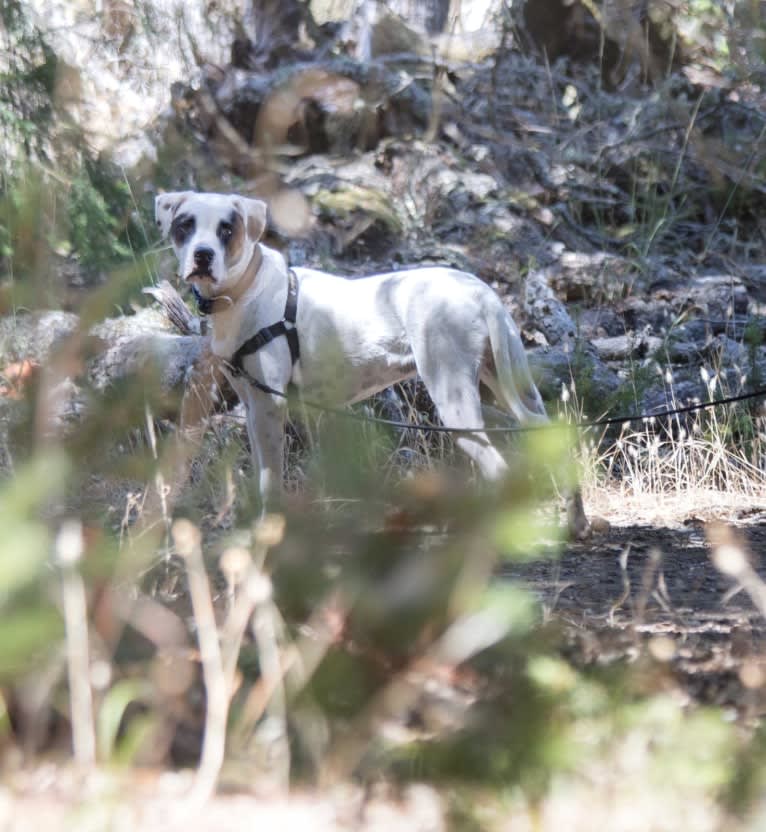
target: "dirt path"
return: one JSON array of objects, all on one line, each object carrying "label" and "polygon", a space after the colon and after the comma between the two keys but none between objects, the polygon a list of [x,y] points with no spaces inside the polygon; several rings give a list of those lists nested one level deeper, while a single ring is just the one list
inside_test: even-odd
[{"label": "dirt path", "polygon": [[[573,659],[579,664],[602,663],[623,659],[633,661],[641,654],[641,645],[648,645],[650,655],[667,664],[675,681],[695,702],[735,707],[738,715],[751,718],[763,713],[766,703],[763,687],[766,676],[766,623],[744,590],[737,591],[731,580],[720,574],[712,563],[703,525],[695,523],[678,529],[643,526],[613,527],[609,533],[587,544],[569,545],[560,559],[507,567],[503,572],[521,581],[539,597],[547,614],[564,624]],[[766,523],[741,527],[758,574],[766,578],[766,566],[757,562],[766,548]]]}]

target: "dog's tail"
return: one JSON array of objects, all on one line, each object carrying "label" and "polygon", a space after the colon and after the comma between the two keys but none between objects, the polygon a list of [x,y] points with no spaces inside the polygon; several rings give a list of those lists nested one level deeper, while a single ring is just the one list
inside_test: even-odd
[{"label": "dog's tail", "polygon": [[498,299],[486,311],[488,331],[498,380],[499,392],[508,411],[524,424],[542,424],[549,422],[541,396],[532,378],[527,357],[519,334],[513,322]]}]

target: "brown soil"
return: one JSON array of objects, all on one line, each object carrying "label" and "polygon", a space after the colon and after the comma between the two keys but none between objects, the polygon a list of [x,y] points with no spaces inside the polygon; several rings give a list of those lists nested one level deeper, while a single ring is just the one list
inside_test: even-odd
[{"label": "brown soil", "polygon": [[[763,713],[766,700],[763,684],[766,671],[766,623],[746,592],[715,568],[703,524],[695,522],[677,529],[635,525],[613,528],[588,543],[568,545],[561,558],[505,567],[504,574],[520,580],[540,599],[547,614],[564,625],[572,660],[580,664],[632,661],[648,654],[666,664],[672,681],[696,703],[734,707],[738,717],[751,718]],[[739,527],[759,576],[766,577],[766,566],[758,563],[759,555],[766,550],[766,523]]]}]

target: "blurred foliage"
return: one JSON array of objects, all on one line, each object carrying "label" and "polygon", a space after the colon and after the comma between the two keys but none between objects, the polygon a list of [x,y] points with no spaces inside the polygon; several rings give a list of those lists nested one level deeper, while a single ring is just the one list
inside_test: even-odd
[{"label": "blurred foliage", "polygon": [[4,180],[8,173],[8,166],[22,154],[28,157],[48,158],[50,140],[54,117],[54,98],[59,60],[41,30],[31,23],[29,13],[22,0],[7,0],[0,8],[0,40],[3,56],[0,65],[0,124],[2,128],[4,157],[3,169],[0,173]]},{"label": "blurred foliage", "polygon": [[5,47],[0,64],[0,123],[3,151],[0,166],[0,266],[20,281],[39,272],[42,261],[55,255],[61,258],[74,257],[86,276],[135,257],[149,246],[143,229],[150,213],[148,204],[144,209],[134,203],[131,187],[123,172],[90,148],[84,128],[72,119],[66,105],[66,85],[78,87],[78,69],[64,65],[57,57],[44,32],[33,20],[33,14],[22,2],[4,2],[0,16],[0,42]]},{"label": "blurred foliage", "polygon": [[73,251],[78,254],[83,267],[94,269],[112,265],[116,261],[129,259],[133,255],[132,244],[139,243],[141,235],[130,216],[133,207],[128,182],[118,180],[118,171],[109,171],[103,163],[85,157],[81,169],[71,183],[67,201],[68,239]]},{"label": "blurred foliage", "polygon": [[39,664],[46,654],[55,649],[61,634],[61,621],[52,598],[48,594],[49,557],[52,543],[49,531],[40,516],[46,505],[60,496],[69,470],[68,460],[54,449],[48,449],[16,472],[15,477],[0,486],[0,527],[4,528],[0,542],[0,615],[3,621],[3,638],[0,644],[0,682],[18,678]]},{"label": "blurred foliage", "polygon": [[723,3],[716,0],[692,0],[682,15],[686,39],[698,49],[704,49],[713,64],[719,69],[736,72],[746,77],[754,73],[762,74],[766,68],[766,20],[761,0],[735,0]]}]

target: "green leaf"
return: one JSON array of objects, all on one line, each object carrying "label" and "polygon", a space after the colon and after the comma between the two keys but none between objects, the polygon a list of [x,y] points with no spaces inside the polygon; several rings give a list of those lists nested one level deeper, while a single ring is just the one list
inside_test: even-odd
[{"label": "green leaf", "polygon": [[50,547],[50,538],[43,524],[17,523],[6,527],[9,536],[0,545],[0,606],[14,593],[38,578],[47,560]]},{"label": "green leaf", "polygon": [[127,708],[131,703],[147,701],[151,694],[151,687],[145,679],[125,679],[116,683],[107,693],[104,698],[97,717],[97,744],[99,756],[103,761],[113,760],[118,752],[117,743],[118,733]]},{"label": "green leaf", "polygon": [[531,593],[519,587],[509,583],[492,583],[484,594],[484,608],[505,623],[508,633],[512,636],[517,636],[530,630],[539,622],[540,615],[538,602]]},{"label": "green leaf", "polygon": [[15,611],[3,611],[3,637],[0,641],[0,678],[12,676],[26,670],[38,661],[42,652],[61,639],[63,631],[63,624],[57,611],[51,606],[38,605]]},{"label": "green leaf", "polygon": [[537,686],[557,694],[568,693],[574,689],[578,681],[577,672],[566,662],[552,656],[539,655],[531,658],[527,667],[528,674]]},{"label": "green leaf", "polygon": [[535,560],[540,557],[542,547],[552,541],[562,543],[564,530],[527,504],[514,507],[501,513],[495,523],[493,538],[502,556],[519,561]]},{"label": "green leaf", "polygon": [[0,489],[0,523],[5,525],[17,518],[32,515],[36,518],[43,503],[62,490],[70,468],[68,460],[63,453],[50,448],[39,454],[22,468],[16,472],[14,478]]},{"label": "green leaf", "polygon": [[0,527],[5,530],[0,542],[0,605],[16,592],[39,577],[47,562],[51,544],[50,535],[45,523],[39,519],[40,511],[47,501],[61,489],[68,472],[68,462],[62,454],[49,451],[44,455],[39,456],[19,470],[15,478],[0,491]]}]

